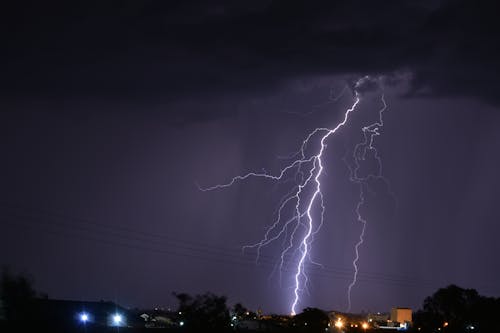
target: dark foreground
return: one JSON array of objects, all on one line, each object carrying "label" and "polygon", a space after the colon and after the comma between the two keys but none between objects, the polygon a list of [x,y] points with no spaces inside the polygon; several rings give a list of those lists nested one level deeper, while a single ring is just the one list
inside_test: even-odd
[{"label": "dark foreground", "polygon": [[[19,323],[15,324],[4,322],[0,322],[0,332],[5,333],[30,332],[28,333],[39,332],[62,333],[161,333],[211,333],[211,329],[206,329],[199,331],[192,331],[187,329],[175,327],[167,328],[126,327],[114,327],[92,326],[86,326],[82,325],[78,326],[60,326],[36,324],[32,323],[28,324]],[[260,333],[264,332],[269,333],[312,333],[315,331],[293,329],[291,328],[274,328],[272,329],[265,329],[256,331],[252,330],[235,330],[229,329],[224,332],[213,332],[216,333],[228,333],[232,332],[237,333]],[[354,333],[369,332],[374,333],[387,332],[387,330],[376,329],[372,329],[365,331],[360,329],[344,331],[343,333]],[[337,330],[329,330],[330,333],[341,333]]]}]

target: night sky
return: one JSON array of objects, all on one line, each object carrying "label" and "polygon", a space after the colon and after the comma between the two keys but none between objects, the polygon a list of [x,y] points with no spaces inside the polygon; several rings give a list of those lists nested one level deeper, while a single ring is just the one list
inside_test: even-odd
[{"label": "night sky", "polygon": [[[376,142],[394,197],[383,186],[369,198],[361,211],[368,222],[364,244],[360,247],[359,281],[353,290],[353,311],[387,311],[393,306],[419,307],[426,296],[451,283],[478,290],[483,295],[500,297],[499,233],[500,163],[500,52],[499,23],[494,1],[215,1],[113,1],[13,1],[0,9],[1,46],[0,63],[0,263],[33,276],[36,288],[54,298],[86,300],[112,300],[129,307],[176,306],[171,292],[201,293],[210,291],[264,312],[289,313],[292,269],[284,271],[281,283],[275,268],[280,243],[264,248],[259,262],[255,263],[255,251],[241,252],[241,246],[258,242],[273,221],[276,208],[288,187],[261,179],[250,179],[223,190],[201,192],[198,187],[228,182],[235,175],[252,171],[276,173],[288,162],[282,158],[297,150],[308,133],[317,127],[334,127],[353,102],[355,81],[367,75],[382,81],[387,103],[383,128]],[[343,161],[362,138],[361,127],[376,120],[381,103],[367,86],[360,108],[343,128],[328,139],[322,179],[326,220],[312,247],[312,257],[325,267],[308,266],[310,283],[300,305],[345,310],[355,245],[360,231],[354,212],[359,194],[358,187],[349,181],[349,170]]]}]

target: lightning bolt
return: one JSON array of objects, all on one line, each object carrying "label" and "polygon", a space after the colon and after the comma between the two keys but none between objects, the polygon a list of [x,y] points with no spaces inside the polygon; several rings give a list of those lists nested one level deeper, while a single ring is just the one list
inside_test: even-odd
[{"label": "lightning bolt", "polygon": [[[323,155],[327,147],[327,139],[338,132],[348,122],[350,114],[356,110],[361,100],[361,96],[357,89],[367,76],[355,82],[353,103],[344,113],[342,121],[333,128],[318,127],[309,133],[303,141],[299,150],[287,158],[291,161],[276,174],[265,172],[251,172],[233,177],[229,182],[205,188],[198,186],[201,191],[210,191],[227,188],[238,182],[253,178],[262,178],[273,181],[281,182],[287,182],[291,180],[295,183],[291,191],[286,194],[281,200],[276,211],[276,217],[274,221],[268,228],[262,240],[254,244],[244,246],[243,250],[253,248],[257,250],[256,261],[258,261],[262,247],[266,246],[283,237],[284,239],[279,265],[280,276],[287,263],[298,252],[298,261],[295,261],[294,275],[293,300],[291,304],[291,314],[295,316],[301,294],[307,290],[308,278],[306,272],[306,262],[316,264],[311,257],[310,247],[324,222],[325,207],[321,190],[321,178],[324,169],[323,160]],[[366,222],[362,217],[360,210],[364,203],[365,189],[368,179],[358,175],[361,162],[369,151],[374,152],[379,166],[377,174],[369,177],[378,177],[381,172],[381,161],[377,151],[373,146],[375,136],[379,135],[379,128],[383,126],[382,114],[385,109],[385,101],[382,95],[384,107],[379,113],[379,121],[363,128],[364,141],[355,146],[353,157],[354,167],[349,165],[351,181],[360,185],[360,200],[356,207],[357,219],[364,225],[358,242],[355,247],[356,257],[353,263],[355,270],[354,277],[348,291],[350,308],[350,298],[351,290],[356,282],[358,272],[359,248],[363,242]],[[284,218],[284,210],[289,206],[293,206],[291,218]],[[317,219],[312,212],[317,205],[321,206],[320,215]],[[315,151],[311,147],[315,139],[319,144]]]},{"label": "lightning bolt", "polygon": [[[348,287],[348,303],[347,312],[350,312],[352,304],[351,296],[353,287],[356,285],[359,271],[358,262],[360,257],[359,253],[359,249],[363,243],[367,224],[367,220],[362,215],[360,211],[361,207],[365,204],[366,191],[370,191],[369,184],[370,180],[378,179],[387,184],[390,190],[389,182],[382,174],[382,161],[374,144],[375,137],[380,135],[380,130],[384,125],[383,118],[383,114],[387,107],[384,94],[381,97],[382,108],[378,112],[378,121],[362,128],[364,140],[356,145],[354,149],[352,158],[354,163],[354,168],[346,163],[350,171],[350,180],[359,185],[359,200],[355,209],[357,220],[362,226],[358,241],[355,245],[355,257],[352,264],[354,269],[353,279]],[[377,171],[374,173],[370,173],[363,177],[359,175],[359,170],[363,161],[365,161],[368,152],[371,152],[376,162]]]}]

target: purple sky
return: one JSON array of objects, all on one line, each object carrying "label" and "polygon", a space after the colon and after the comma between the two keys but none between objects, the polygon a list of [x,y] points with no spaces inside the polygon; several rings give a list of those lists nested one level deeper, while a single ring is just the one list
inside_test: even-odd
[{"label": "purple sky", "polygon": [[[500,251],[498,226],[500,114],[498,100],[498,23],[485,1],[472,9],[460,1],[430,2],[396,1],[361,11],[363,2],[292,3],[276,1],[253,2],[252,7],[233,6],[223,1],[209,6],[201,2],[112,2],[15,6],[3,12],[1,23],[9,28],[8,51],[1,55],[0,104],[0,176],[0,263],[32,274],[37,289],[52,297],[88,300],[110,299],[126,306],[176,306],[171,291],[197,293],[208,291],[228,296],[230,303],[241,302],[252,309],[288,313],[291,302],[291,270],[283,273],[282,285],[273,270],[278,254],[276,246],[265,248],[257,265],[251,252],[242,255],[241,246],[260,241],[286,188],[257,178],[222,191],[200,192],[196,185],[208,186],[224,182],[238,174],[264,169],[275,174],[286,162],[278,157],[296,151],[307,134],[316,127],[334,127],[353,101],[351,86],[361,75],[384,76],[387,106],[385,124],[376,143],[397,201],[382,191],[368,199],[363,211],[368,223],[360,261],[360,280],[353,291],[353,311],[387,311],[392,306],[419,307],[426,296],[451,283],[476,289],[482,294],[499,297],[500,270],[494,255]],[[326,206],[325,223],[312,248],[313,257],[325,268],[310,267],[309,294],[304,294],[300,305],[342,310],[347,306],[347,287],[351,279],[354,248],[360,229],[354,214],[359,189],[349,182],[349,171],[342,159],[362,137],[361,127],[376,120],[379,101],[367,97],[346,127],[329,139],[322,180]],[[346,86],[350,87],[339,101],[328,103],[331,89],[336,94]]]}]

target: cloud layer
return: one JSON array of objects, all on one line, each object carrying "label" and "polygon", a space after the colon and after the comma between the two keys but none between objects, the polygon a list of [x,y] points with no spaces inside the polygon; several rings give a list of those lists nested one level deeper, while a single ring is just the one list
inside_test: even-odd
[{"label": "cloud layer", "polygon": [[10,34],[5,42],[7,51],[2,56],[2,76],[0,83],[3,98],[16,101],[22,99],[91,99],[129,102],[133,101],[157,103],[191,99],[234,98],[257,95],[272,90],[288,80],[319,75],[350,75],[385,74],[401,71],[412,72],[411,94],[475,97],[497,104],[499,84],[495,74],[500,71],[498,28],[494,1],[404,1],[390,0],[381,2],[345,1],[256,1],[249,2],[219,1],[208,4],[204,1],[96,1],[48,3],[43,2],[21,3],[15,2],[1,13],[2,29]]}]

